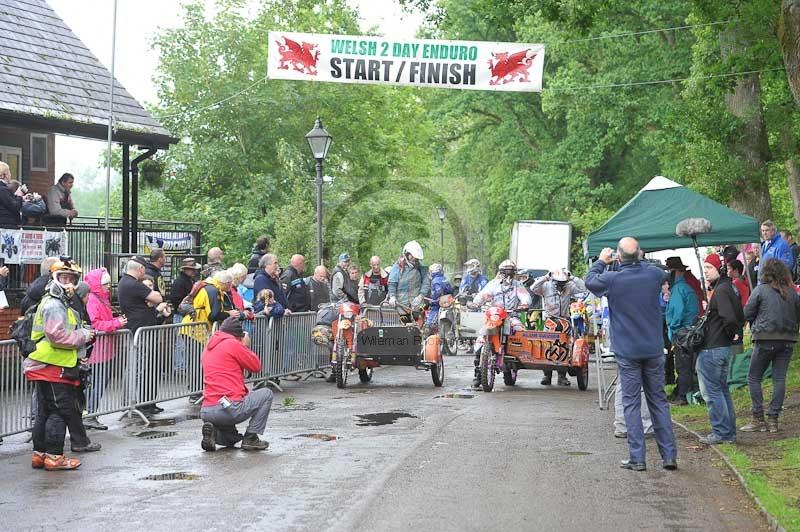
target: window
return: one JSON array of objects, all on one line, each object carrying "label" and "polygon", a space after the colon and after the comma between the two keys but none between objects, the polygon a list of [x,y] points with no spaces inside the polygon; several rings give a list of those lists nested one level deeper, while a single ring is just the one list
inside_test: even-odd
[{"label": "window", "polygon": [[20,180],[21,175],[22,157],[22,152],[21,148],[5,146],[0,146],[0,160],[8,164],[10,168],[12,179]]},{"label": "window", "polygon": [[31,134],[30,139],[31,169],[33,171],[48,171],[48,134]]}]

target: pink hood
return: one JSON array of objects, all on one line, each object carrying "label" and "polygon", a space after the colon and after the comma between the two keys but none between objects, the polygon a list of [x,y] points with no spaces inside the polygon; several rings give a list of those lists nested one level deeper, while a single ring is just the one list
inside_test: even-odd
[{"label": "pink hood", "polygon": [[89,271],[84,277],[84,281],[90,286],[90,293],[94,295],[103,301],[110,303],[110,299],[109,295],[102,287],[102,275],[108,271],[104,268],[99,268]]}]

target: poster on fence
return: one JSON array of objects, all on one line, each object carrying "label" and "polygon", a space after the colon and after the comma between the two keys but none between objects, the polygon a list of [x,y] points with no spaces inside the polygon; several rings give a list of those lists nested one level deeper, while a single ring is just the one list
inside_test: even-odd
[{"label": "poster on fence", "polygon": [[[15,254],[15,258],[5,260],[10,264],[40,264],[44,257],[68,255],[68,240],[66,231],[17,230],[12,232],[19,233],[16,242],[16,248],[11,250]],[[0,251],[3,257],[9,257],[5,246],[6,238],[4,234],[0,234]]]},{"label": "poster on fence", "polygon": [[20,264],[20,249],[21,231],[19,230],[3,229],[0,232],[0,258],[2,258],[6,264]]},{"label": "poster on fence", "polygon": [[162,233],[145,233],[145,244],[144,249],[145,253],[149,253],[153,249],[163,249],[167,252],[178,253],[190,253],[193,245],[193,239],[191,235],[187,233],[183,234],[170,233],[166,234]]},{"label": "poster on fence", "polygon": [[272,31],[268,35],[268,78],[275,79],[334,82],[480,90],[541,92],[545,46],[540,44],[476,41],[453,41],[418,39],[393,39],[376,36],[335,35]]}]

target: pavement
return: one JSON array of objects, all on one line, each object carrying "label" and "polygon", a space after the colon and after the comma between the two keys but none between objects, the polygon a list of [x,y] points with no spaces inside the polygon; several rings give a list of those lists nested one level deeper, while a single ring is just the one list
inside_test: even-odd
[{"label": "pavement", "polygon": [[30,469],[30,448],[22,435],[6,438],[0,449],[0,530],[227,531],[232,530],[275,531],[466,531],[490,529],[508,531],[768,530],[767,524],[729,473],[713,464],[714,453],[679,432],[679,471],[663,471],[653,442],[648,442],[648,471],[640,473],[619,469],[619,461],[627,457],[626,441],[613,438],[612,412],[599,410],[593,381],[586,392],[565,388],[540,386],[541,372],[521,370],[516,387],[505,387],[501,378],[492,394],[469,389],[473,369],[470,356],[447,357],[445,387],[434,389],[428,372],[402,367],[377,368],[371,384],[363,385],[353,375],[345,391],[317,379],[285,383],[285,392],[277,393],[265,438],[271,443],[268,452],[225,450],[209,453],[201,451],[199,409],[182,400],[161,404],[167,409],[152,428],[117,414],[102,417],[112,430],[89,434],[104,446],[101,452],[82,455],[83,465],[78,471],[50,472]]}]

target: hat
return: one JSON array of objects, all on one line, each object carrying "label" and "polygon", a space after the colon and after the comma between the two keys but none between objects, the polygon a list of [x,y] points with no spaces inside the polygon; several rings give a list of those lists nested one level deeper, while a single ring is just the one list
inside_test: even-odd
[{"label": "hat", "polygon": [[688,266],[687,266],[682,263],[682,259],[678,256],[675,256],[666,258],[666,265],[667,269],[671,270],[675,270],[684,271],[688,270]]},{"label": "hat", "polygon": [[149,264],[143,258],[136,256],[131,256],[128,261],[132,261],[146,267]]},{"label": "hat", "polygon": [[350,259],[350,255],[346,252],[342,253],[341,253],[338,258],[339,262],[349,261]]},{"label": "hat", "polygon": [[718,254],[712,253],[705,258],[705,263],[710,264],[717,270],[721,270],[722,261]]},{"label": "hat", "polygon": [[201,267],[196,261],[194,258],[184,258],[182,262],[182,264],[181,268],[184,269],[193,269],[197,270],[201,269]]},{"label": "hat", "polygon": [[220,331],[231,335],[235,337],[240,338],[244,337],[244,332],[242,324],[239,318],[229,317],[222,322],[222,324],[220,327]]}]

